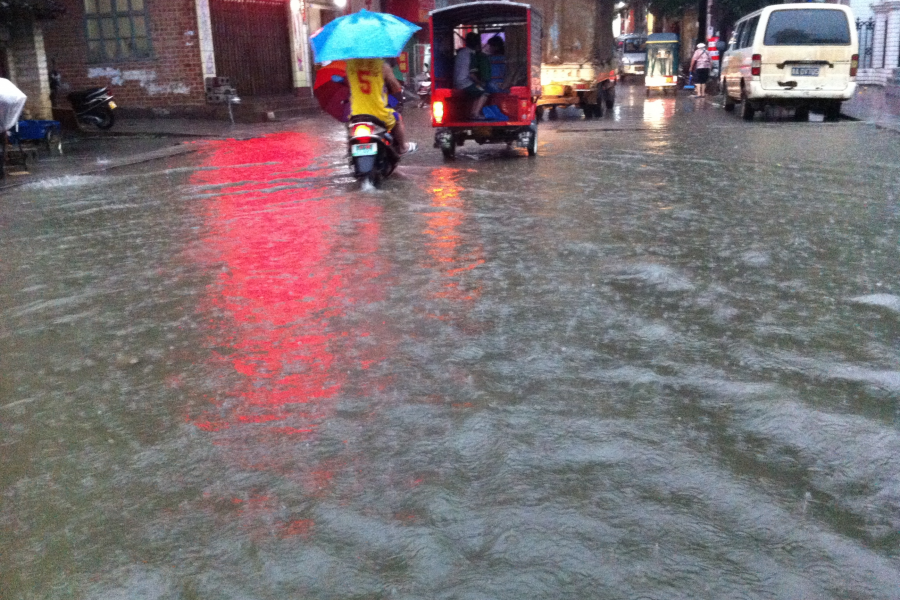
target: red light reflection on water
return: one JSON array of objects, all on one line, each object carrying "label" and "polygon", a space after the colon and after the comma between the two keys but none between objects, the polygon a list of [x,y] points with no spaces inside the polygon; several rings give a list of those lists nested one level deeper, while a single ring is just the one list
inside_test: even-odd
[{"label": "red light reflection on water", "polygon": [[[469,271],[484,263],[483,248],[479,245],[472,249],[466,249],[460,228],[469,216],[466,211],[465,201],[459,195],[460,187],[456,182],[458,170],[446,167],[434,170],[435,183],[431,186],[431,204],[435,210],[429,213],[424,233],[428,239],[426,245],[427,253],[431,263],[426,266],[437,270],[440,276],[439,290],[433,293],[431,297],[461,302],[471,303],[479,297],[481,292],[481,286],[469,287],[463,283],[462,277]],[[428,315],[434,318],[444,320],[447,318],[439,315]]]},{"label": "red light reflection on water", "polygon": [[[370,336],[371,329],[344,325],[348,305],[379,300],[381,289],[373,280],[382,272],[377,254],[381,208],[377,202],[365,203],[337,194],[328,198],[312,186],[297,186],[297,179],[309,176],[313,158],[323,153],[323,141],[294,131],[247,141],[214,143],[203,168],[193,176],[192,183],[209,190],[206,211],[207,231],[200,254],[218,273],[215,283],[208,288],[204,308],[215,316],[206,332],[213,362],[224,369],[223,390],[203,414],[189,420],[198,428],[213,435],[214,443],[227,449],[228,458],[243,468],[261,469],[291,477],[310,492],[319,492],[333,479],[332,468],[339,465],[298,465],[282,441],[312,435],[329,416],[348,375],[382,361],[384,353],[371,343],[360,346],[359,341]],[[284,523],[282,534],[308,534],[314,527],[302,519]]]}]

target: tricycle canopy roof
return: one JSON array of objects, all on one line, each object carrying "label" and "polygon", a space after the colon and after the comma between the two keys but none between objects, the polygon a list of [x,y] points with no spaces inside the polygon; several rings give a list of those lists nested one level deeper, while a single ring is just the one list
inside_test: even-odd
[{"label": "tricycle canopy roof", "polygon": [[514,24],[527,24],[529,11],[540,14],[537,10],[527,4],[504,1],[486,1],[484,2],[471,2],[453,5],[431,11],[432,22],[435,30],[451,30],[461,25],[487,27]]},{"label": "tricycle canopy roof", "polygon": [[647,44],[654,43],[670,43],[679,41],[678,35],[674,33],[654,33],[647,36]]}]

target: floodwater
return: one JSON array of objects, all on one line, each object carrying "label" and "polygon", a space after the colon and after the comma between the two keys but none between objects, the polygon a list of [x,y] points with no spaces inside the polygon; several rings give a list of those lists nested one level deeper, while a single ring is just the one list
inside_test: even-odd
[{"label": "floodwater", "polygon": [[426,126],[409,119],[422,146],[379,191],[363,193],[347,175],[340,128],[318,119],[257,140],[205,143],[201,152],[99,175],[42,181],[3,193],[0,210],[0,597],[15,599],[268,599],[283,598],[608,599],[897,599],[900,588],[900,278],[898,271],[900,159],[896,135],[858,123],[796,123],[775,117],[746,124],[707,101],[652,96],[624,86],[612,115],[588,123],[571,114],[541,126],[540,156],[466,144],[453,162],[443,163]]}]

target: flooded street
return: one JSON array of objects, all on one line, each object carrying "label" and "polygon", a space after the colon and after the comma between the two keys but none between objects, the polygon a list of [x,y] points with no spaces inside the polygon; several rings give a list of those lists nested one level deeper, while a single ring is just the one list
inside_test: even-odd
[{"label": "flooded street", "polygon": [[560,599],[897,599],[900,588],[900,149],[897,134],[852,121],[796,123],[775,114],[748,124],[709,101],[644,94],[641,86],[620,86],[617,108],[599,120],[585,121],[573,111],[541,124],[539,154],[468,143],[444,163],[423,110],[407,110],[412,136],[421,146],[378,191],[363,192],[348,174],[342,127],[325,117],[289,123],[282,132],[251,140],[203,142],[200,151],[97,174],[46,180],[2,192],[0,209],[0,599]]}]

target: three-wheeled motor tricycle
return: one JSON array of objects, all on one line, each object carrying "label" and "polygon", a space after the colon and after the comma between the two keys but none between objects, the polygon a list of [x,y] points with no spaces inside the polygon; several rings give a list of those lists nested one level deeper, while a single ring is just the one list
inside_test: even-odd
[{"label": "three-wheeled motor tricycle", "polygon": [[[541,57],[542,15],[528,4],[505,1],[485,1],[457,4],[430,12],[432,55],[431,71],[432,89],[431,102],[433,127],[437,128],[435,135],[435,147],[440,148],[445,158],[453,159],[457,148],[467,140],[474,140],[477,144],[502,143],[526,148],[529,156],[537,154],[538,126],[535,116],[536,102],[541,94]],[[498,83],[499,93],[490,93],[484,111],[487,120],[473,120],[471,116],[474,99],[465,90],[454,88],[454,70],[457,51],[463,47],[466,35],[473,32],[479,35],[483,46],[488,45],[488,39],[499,37],[503,42],[504,52],[499,60],[492,55],[493,63],[501,60],[503,81]]]},{"label": "three-wheeled motor tricycle", "polygon": [[678,35],[674,33],[655,33],[647,36],[646,43],[646,54],[645,81],[646,95],[650,96],[650,90],[657,89],[667,93],[669,89],[676,91],[678,84],[678,72],[679,44]]}]

